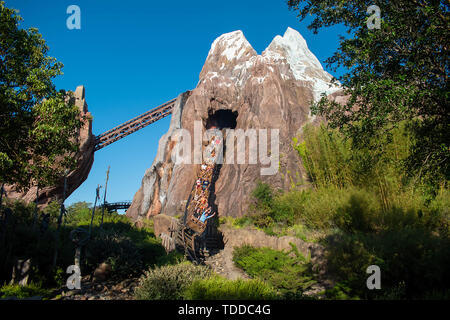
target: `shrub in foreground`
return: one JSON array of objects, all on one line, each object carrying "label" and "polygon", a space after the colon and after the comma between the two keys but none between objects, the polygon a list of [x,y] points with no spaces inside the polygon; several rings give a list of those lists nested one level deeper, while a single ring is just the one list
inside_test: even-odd
[{"label": "shrub in foreground", "polygon": [[8,285],[3,285],[0,289],[0,298],[3,299],[10,297],[13,297],[21,299],[37,296],[46,297],[49,293],[49,291],[43,288],[39,285],[32,283],[25,286],[22,286],[18,284]]},{"label": "shrub in foreground", "polygon": [[[304,291],[317,282],[314,280],[315,276],[312,271],[312,267],[308,260],[299,253],[294,246],[292,251],[288,252],[279,251],[268,248],[256,248],[246,245],[234,249],[233,256],[234,263],[252,277],[262,279],[277,289],[280,293],[286,297],[301,297]],[[295,257],[290,254],[293,253]]]},{"label": "shrub in foreground", "polygon": [[141,277],[139,285],[135,292],[135,298],[139,300],[179,300],[183,298],[183,293],[187,287],[191,285],[194,281],[202,279],[209,278],[212,274],[211,270],[204,266],[196,266],[189,262],[184,262],[179,264],[157,267],[146,272],[144,276]]},{"label": "shrub in foreground", "polygon": [[[347,294],[365,299],[424,299],[430,296],[441,299],[449,295],[450,277],[447,270],[450,263],[450,238],[442,237],[421,227],[408,227],[400,231],[390,230],[374,234],[367,234],[359,233],[350,235],[343,233],[328,237],[326,255],[329,272],[337,281],[350,289]],[[378,265],[382,271],[382,290],[368,291],[366,287],[366,268],[373,264]]]},{"label": "shrub in foreground", "polygon": [[234,280],[230,280],[220,277],[211,277],[213,278],[194,281],[186,290],[184,294],[185,299],[194,300],[267,300],[276,298],[276,291],[266,283],[258,279],[245,280],[241,279]]}]

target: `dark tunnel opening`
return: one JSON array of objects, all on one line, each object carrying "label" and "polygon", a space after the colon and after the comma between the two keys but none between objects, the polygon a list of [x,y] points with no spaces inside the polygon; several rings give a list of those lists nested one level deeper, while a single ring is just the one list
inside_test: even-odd
[{"label": "dark tunnel opening", "polygon": [[213,126],[218,128],[219,129],[227,128],[234,129],[236,128],[237,122],[238,113],[239,112],[235,111],[234,112],[230,110],[221,109],[214,112],[210,110],[209,115],[206,124],[206,129],[209,129],[213,127]]}]

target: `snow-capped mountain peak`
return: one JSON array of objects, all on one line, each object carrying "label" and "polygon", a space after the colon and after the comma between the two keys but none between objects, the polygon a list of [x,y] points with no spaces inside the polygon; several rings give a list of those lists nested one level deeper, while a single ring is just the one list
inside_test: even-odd
[{"label": "snow-capped mountain peak", "polygon": [[239,30],[221,35],[213,42],[204,66],[200,75],[200,82],[214,79],[218,86],[234,87],[243,88],[249,80],[262,83],[268,76],[260,73],[262,71],[254,66],[263,64],[267,65],[267,70],[278,73],[283,80],[292,79],[300,86],[309,87],[312,91],[314,101],[318,100],[323,92],[329,94],[339,90],[339,86],[330,86],[332,76],[324,70],[320,62],[309,49],[306,41],[298,31],[288,27],[283,36],[277,35],[262,54],[258,55],[246,38],[241,30]]}]

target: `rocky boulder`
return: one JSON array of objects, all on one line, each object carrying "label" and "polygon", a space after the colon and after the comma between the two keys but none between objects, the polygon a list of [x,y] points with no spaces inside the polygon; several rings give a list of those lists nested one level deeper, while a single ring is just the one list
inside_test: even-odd
[{"label": "rocky boulder", "polygon": [[99,281],[105,281],[111,275],[112,271],[111,265],[105,262],[102,262],[94,271],[93,276],[93,280],[98,282]]},{"label": "rocky boulder", "polygon": [[168,216],[163,214],[158,214],[160,215],[155,216],[153,222],[154,220],[154,232],[155,236],[160,237],[163,233],[167,235],[172,235],[176,229],[178,222],[178,220],[173,217]]}]

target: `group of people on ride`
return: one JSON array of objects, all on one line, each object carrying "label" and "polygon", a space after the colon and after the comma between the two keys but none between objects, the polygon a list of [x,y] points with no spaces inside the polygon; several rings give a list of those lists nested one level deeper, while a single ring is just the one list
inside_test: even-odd
[{"label": "group of people on ride", "polygon": [[212,213],[212,210],[208,202],[210,191],[210,187],[214,171],[215,165],[216,156],[215,147],[219,145],[223,142],[219,137],[213,136],[210,140],[207,146],[210,156],[200,167],[200,172],[196,181],[196,185],[193,191],[191,199],[190,207],[193,208],[193,216],[201,222],[204,223],[209,219],[215,216],[216,212]]}]

